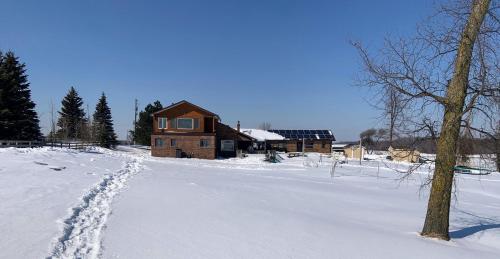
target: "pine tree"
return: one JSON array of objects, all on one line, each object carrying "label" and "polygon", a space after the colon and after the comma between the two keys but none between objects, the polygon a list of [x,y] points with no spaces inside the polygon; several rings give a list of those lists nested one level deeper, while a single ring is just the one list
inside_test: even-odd
[{"label": "pine tree", "polygon": [[136,131],[132,133],[137,144],[142,145],[147,145],[147,146],[151,145],[151,136],[153,128],[153,119],[152,114],[162,109],[163,107],[159,101],[156,101],[152,104],[148,104],[143,111],[140,112],[138,122],[137,120]]},{"label": "pine tree", "polygon": [[42,136],[40,131],[39,122],[34,103],[31,99],[31,91],[29,88],[30,85],[27,78],[25,64],[20,62],[13,52],[9,51],[4,56],[0,51],[0,139],[23,140],[39,140]]},{"label": "pine tree", "polygon": [[58,134],[61,137],[67,139],[76,139],[74,138],[82,139],[82,132],[87,122],[85,117],[85,113],[83,107],[83,101],[76,90],[72,86],[69,91],[62,101],[61,104],[62,104],[61,111],[58,112],[60,116],[56,126],[60,127]]},{"label": "pine tree", "polygon": [[117,142],[116,139],[116,135],[114,131],[113,126],[112,118],[110,109],[107,103],[106,97],[104,93],[103,93],[97,104],[96,109],[93,116],[93,135],[95,139],[101,147],[110,148],[115,146]]}]

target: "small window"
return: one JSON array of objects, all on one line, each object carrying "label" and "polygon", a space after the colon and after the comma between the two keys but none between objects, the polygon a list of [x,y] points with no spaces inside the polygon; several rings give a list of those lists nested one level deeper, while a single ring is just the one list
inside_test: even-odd
[{"label": "small window", "polygon": [[167,127],[167,118],[165,117],[159,117],[158,120],[158,128],[161,129],[166,129]]},{"label": "small window", "polygon": [[155,147],[162,147],[163,145],[163,140],[160,138],[155,138]]},{"label": "small window", "polygon": [[200,147],[204,148],[209,147],[209,140],[207,139],[200,139]]},{"label": "small window", "polygon": [[180,129],[193,129],[193,119],[191,118],[177,118],[177,128]]},{"label": "small window", "polygon": [[221,140],[221,151],[234,151],[234,140]]},{"label": "small window", "polygon": [[306,148],[313,148],[314,147],[314,143],[312,142],[306,142],[305,147]]},{"label": "small window", "polygon": [[176,139],[171,139],[170,142],[171,147],[175,147],[176,145]]},{"label": "small window", "polygon": [[199,119],[198,118],[194,118],[193,121],[194,126],[193,127],[194,129],[198,129],[199,127]]}]

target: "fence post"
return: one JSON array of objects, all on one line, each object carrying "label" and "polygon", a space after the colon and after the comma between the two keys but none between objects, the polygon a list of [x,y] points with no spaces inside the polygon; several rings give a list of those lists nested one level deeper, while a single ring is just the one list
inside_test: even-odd
[{"label": "fence post", "polygon": [[380,164],[379,166],[380,161],[377,161],[377,179],[379,178],[379,174]]}]

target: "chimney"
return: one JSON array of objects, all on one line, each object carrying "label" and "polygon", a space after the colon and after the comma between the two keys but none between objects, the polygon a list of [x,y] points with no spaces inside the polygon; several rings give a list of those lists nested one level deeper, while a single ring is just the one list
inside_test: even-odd
[{"label": "chimney", "polygon": [[238,121],[237,124],[237,131],[240,132],[240,121]]}]

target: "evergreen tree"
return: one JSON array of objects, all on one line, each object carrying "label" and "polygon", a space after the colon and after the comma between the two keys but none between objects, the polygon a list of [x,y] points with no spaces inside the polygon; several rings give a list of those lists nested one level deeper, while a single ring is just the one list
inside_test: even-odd
[{"label": "evergreen tree", "polygon": [[38,117],[35,109],[35,105],[31,98],[31,91],[29,88],[30,85],[27,79],[25,64],[20,62],[13,52],[9,51],[4,56],[0,51],[0,139],[23,140],[39,140],[42,136],[40,130]]},{"label": "evergreen tree", "polygon": [[114,131],[113,126],[112,118],[110,109],[107,103],[106,97],[104,93],[103,93],[97,104],[96,109],[93,116],[93,135],[95,139],[99,144],[101,146],[106,148],[110,148],[115,146],[117,142],[116,139],[116,135]]},{"label": "evergreen tree", "polygon": [[58,112],[60,116],[56,126],[60,127],[58,134],[61,137],[67,139],[74,139],[76,138],[81,139],[87,122],[85,117],[85,113],[83,107],[83,101],[76,90],[72,86],[69,91],[62,101],[61,104],[62,104],[61,111]]},{"label": "evergreen tree", "polygon": [[152,114],[162,109],[163,107],[160,101],[156,101],[152,104],[148,104],[143,111],[140,112],[136,127],[136,131],[132,133],[137,144],[142,145],[147,145],[147,146],[151,145],[151,136],[153,128],[153,119]]}]

